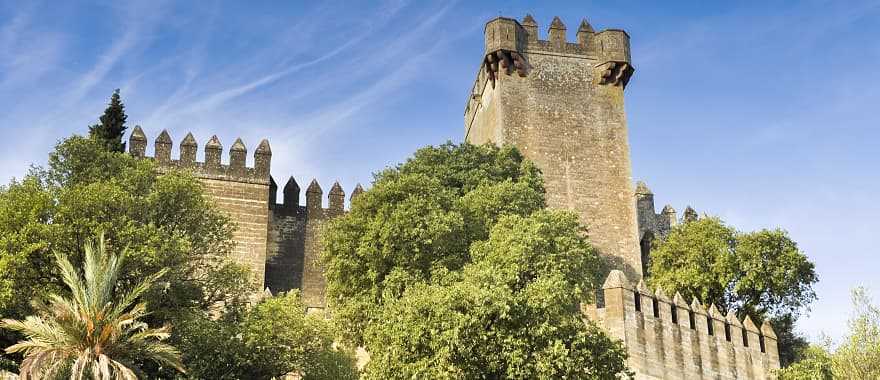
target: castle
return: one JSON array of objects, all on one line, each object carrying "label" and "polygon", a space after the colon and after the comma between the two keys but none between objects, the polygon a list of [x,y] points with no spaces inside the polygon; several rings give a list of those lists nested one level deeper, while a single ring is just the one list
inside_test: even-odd
[{"label": "castle", "polygon": [[[652,193],[641,181],[633,188],[623,92],[633,74],[628,33],[614,28],[596,32],[585,19],[578,27],[575,41],[568,42],[564,23],[557,17],[550,23],[547,41],[539,38],[538,25],[530,15],[520,21],[499,16],[485,24],[485,52],[464,111],[465,141],[476,143],[513,144],[544,172],[548,206],[573,210],[588,228],[591,243],[616,266],[605,282],[597,304],[586,307],[585,314],[626,345],[630,356],[628,363],[639,379],[760,379],[770,377],[779,364],[776,336],[767,322],[758,328],[750,318],[740,321],[732,310],[723,315],[714,305],[704,306],[697,300],[688,303],[677,293],[670,298],[662,289],[649,290],[644,281],[653,238],[665,236],[679,220],[670,205],[657,214]],[[344,213],[345,192],[337,182],[328,191],[328,207],[323,207],[323,189],[314,179],[306,189],[305,205],[299,205],[301,187],[292,177],[283,188],[283,203],[277,203],[278,186],[270,174],[271,148],[265,139],[255,149],[252,168],[247,166],[247,148],[239,138],[230,148],[228,164],[221,164],[222,145],[215,135],[205,146],[205,162],[196,162],[197,143],[191,134],[181,141],[179,159],[171,159],[172,140],[165,130],[156,138],[154,159],[163,170],[178,168],[190,170],[201,180],[210,198],[236,222],[234,259],[250,267],[256,282],[276,292],[299,288],[309,308],[325,309],[324,280],[318,260],[321,228],[326,221]],[[147,139],[140,127],[134,129],[129,140],[130,154],[145,158]],[[688,207],[681,219],[686,222],[697,219],[696,211]],[[364,190],[358,185],[350,195],[356,196]]]}]

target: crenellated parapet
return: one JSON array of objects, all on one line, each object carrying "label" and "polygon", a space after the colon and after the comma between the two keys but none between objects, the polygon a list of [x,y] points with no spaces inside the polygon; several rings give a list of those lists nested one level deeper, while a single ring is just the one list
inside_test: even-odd
[{"label": "crenellated parapet", "polygon": [[678,292],[670,299],[661,287],[651,291],[642,280],[635,284],[629,281],[622,271],[614,270],[609,275],[603,286],[603,304],[598,306],[595,317],[610,335],[624,342],[630,355],[629,364],[637,373],[637,378],[654,379],[763,379],[772,376],[773,370],[779,368],[777,338],[770,324],[766,321],[759,327],[748,317],[741,321],[732,310],[725,315],[713,304],[707,308],[695,298],[689,305]]},{"label": "crenellated parapet", "polygon": [[129,153],[133,156],[143,158],[151,158],[159,164],[160,169],[176,169],[191,170],[198,178],[268,185],[272,153],[268,141],[264,139],[257,147],[253,155],[253,167],[247,167],[247,148],[240,138],[235,141],[229,151],[229,164],[221,164],[223,149],[221,142],[215,134],[204,146],[205,158],[204,163],[196,160],[198,145],[192,134],[188,133],[180,144],[180,153],[177,159],[172,158],[173,141],[167,130],[163,130],[156,139],[154,143],[154,157],[146,157],[147,138],[142,129],[137,125],[132,132],[129,139]]},{"label": "crenellated parapet", "polygon": [[667,205],[658,213],[656,212],[653,193],[643,181],[637,181],[634,194],[637,214],[638,230],[638,234],[642,259],[643,270],[646,274],[650,264],[650,253],[655,239],[665,239],[672,228],[681,223],[686,223],[698,220],[699,217],[697,213],[691,206],[687,206],[681,218],[679,219],[676,211],[671,205]]},{"label": "crenellated parapet", "polygon": [[[320,259],[321,241],[325,223],[344,214],[345,191],[337,181],[331,186],[326,196],[326,208],[324,190],[317,180],[313,179],[306,188],[304,204],[300,203],[301,187],[294,178],[290,176],[283,188],[283,201],[278,203],[278,185],[271,179],[268,196],[270,216],[266,270],[266,286],[276,292],[300,289],[305,304],[311,310],[325,309],[326,305],[325,294],[326,284]],[[359,183],[350,194],[352,200],[364,192]]]},{"label": "crenellated parapet", "polygon": [[[293,177],[289,177],[282,191],[283,201],[278,204],[277,197],[278,187],[274,179],[270,178],[269,197],[269,208],[278,210],[282,213],[287,212],[292,212],[299,208],[303,214],[313,218],[335,217],[344,214],[345,192],[339,182],[334,182],[327,196],[327,207],[324,207],[324,191],[316,178],[311,180],[305,194],[305,205],[300,207],[300,186]],[[351,194],[350,201],[365,191],[361,184],[357,184]]]},{"label": "crenellated parapet", "polygon": [[[571,56],[578,56],[595,61],[593,65],[598,74],[596,78],[597,84],[620,86],[625,87],[634,71],[631,61],[629,36],[625,31],[618,29],[609,29],[596,32],[586,19],[582,20],[573,40],[568,41],[567,28],[559,17],[555,17],[549,26],[546,39],[541,39],[538,32],[539,26],[531,15],[527,15],[521,22],[511,18],[499,17],[488,22],[484,28],[485,46],[485,53],[480,76],[475,86],[483,86],[487,81],[493,86],[500,75],[510,75],[514,72],[524,78],[530,71],[529,54],[549,54]],[[473,93],[482,93],[481,89],[474,88]]]}]

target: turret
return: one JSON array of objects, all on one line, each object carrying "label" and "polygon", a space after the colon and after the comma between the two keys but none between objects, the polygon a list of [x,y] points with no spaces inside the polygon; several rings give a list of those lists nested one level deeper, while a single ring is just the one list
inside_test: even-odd
[{"label": "turret", "polygon": [[295,179],[291,176],[287,182],[283,190],[284,202],[285,207],[291,207],[298,206],[299,204],[300,188]]},{"label": "turret", "polygon": [[350,199],[352,201],[364,192],[364,190],[360,183],[358,183],[355,188],[352,192]]},{"label": "turret", "polygon": [[272,154],[271,149],[269,143],[267,139],[263,139],[258,146],[254,154],[254,169],[257,175],[264,176],[269,176],[270,172],[271,158]]},{"label": "turret", "polygon": [[221,165],[221,160],[222,146],[220,140],[215,134],[205,145],[205,166],[210,169],[213,168],[219,168]]},{"label": "turret", "polygon": [[599,60],[597,67],[601,73],[597,78],[599,84],[618,86],[625,87],[634,72],[630,56],[630,42],[628,34],[625,31],[616,29],[610,29],[594,34],[594,44]]},{"label": "turret", "polygon": [[130,136],[129,141],[129,153],[133,156],[139,158],[145,157],[146,146],[147,144],[147,139],[143,131],[140,126],[135,126]]},{"label": "turret", "polygon": [[687,206],[683,214],[683,222],[686,223],[697,221],[699,217],[697,213],[691,206]]},{"label": "turret", "polygon": [[188,167],[193,166],[196,160],[197,147],[197,143],[194,137],[191,133],[187,133],[184,139],[181,143],[180,150],[180,165]]},{"label": "turret", "polygon": [[306,194],[306,200],[307,212],[310,217],[315,216],[319,217],[323,215],[322,202],[322,196],[323,192],[317,180],[313,179],[307,189]]},{"label": "turret", "polygon": [[671,205],[666,205],[661,212],[662,217],[669,228],[673,227],[677,224],[677,220],[676,211]]},{"label": "turret", "polygon": [[171,159],[172,140],[167,130],[163,130],[160,134],[155,141],[155,151],[154,156],[157,162],[161,164],[166,164],[170,163]]},{"label": "turret", "polygon": [[652,192],[643,181],[638,181],[636,187],[635,192],[637,204],[638,209],[640,213],[644,211],[646,215],[652,215],[653,217],[655,208],[654,203],[654,195]]},{"label": "turret", "polygon": [[234,143],[230,149],[230,167],[233,171],[237,171],[245,168],[246,164],[246,160],[247,148],[239,137]]},{"label": "turret", "polygon": [[595,32],[593,28],[586,19],[583,19],[578,29],[577,38],[578,44],[584,47],[589,47],[589,42],[592,36]]},{"label": "turret", "polygon": [[530,42],[537,42],[539,38],[538,31],[538,25],[534,19],[531,14],[527,14],[523,19],[522,23],[522,27],[523,27],[527,34],[527,40]]},{"label": "turret", "polygon": [[331,188],[329,194],[329,205],[328,209],[332,214],[337,215],[342,213],[344,209],[345,194],[341,186],[338,182],[335,182]]},{"label": "turret", "polygon": [[269,203],[269,208],[274,208],[277,203],[277,191],[278,187],[273,177],[269,176],[269,198],[268,205]]},{"label": "turret", "polygon": [[565,26],[559,17],[554,17],[554,18],[550,25],[548,32],[549,39],[550,43],[558,46],[563,46],[566,42],[566,28]]}]

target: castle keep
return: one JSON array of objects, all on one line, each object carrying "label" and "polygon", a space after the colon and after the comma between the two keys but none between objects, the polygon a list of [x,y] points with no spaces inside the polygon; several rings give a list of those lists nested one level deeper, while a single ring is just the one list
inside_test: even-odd
[{"label": "castle keep", "polygon": [[[768,323],[758,327],[750,318],[740,321],[732,310],[724,314],[713,305],[704,306],[696,299],[688,303],[678,293],[668,297],[662,289],[649,290],[645,284],[652,240],[664,237],[677,223],[697,220],[697,213],[688,206],[680,221],[671,205],[656,212],[653,194],[642,181],[633,187],[623,93],[633,73],[628,34],[620,29],[597,31],[585,20],[580,23],[573,41],[567,41],[567,28],[558,17],[551,22],[547,40],[539,38],[538,23],[529,15],[521,21],[500,17],[488,22],[485,28],[485,52],[464,111],[465,141],[477,144],[513,144],[543,171],[549,206],[574,211],[588,228],[591,243],[616,266],[603,286],[599,303],[585,308],[586,315],[627,346],[630,365],[638,379],[765,379],[779,366],[776,335]],[[301,188],[292,177],[283,186],[283,203],[277,203],[278,185],[270,175],[271,149],[265,139],[255,148],[252,168],[247,165],[247,146],[239,139],[230,147],[228,164],[221,164],[222,145],[215,135],[205,146],[205,162],[196,162],[197,143],[191,134],[181,140],[179,159],[171,159],[172,140],[165,130],[156,138],[154,159],[162,170],[183,169],[192,171],[204,185],[208,194],[236,225],[234,259],[251,268],[255,282],[275,292],[300,289],[307,307],[325,309],[325,282],[318,260],[322,225],[344,212],[345,190],[336,182],[328,192],[328,208],[323,206],[324,191],[314,179],[305,190],[305,206],[299,203]],[[147,138],[138,126],[129,137],[130,154],[145,158]],[[354,198],[364,190],[358,185],[350,194]]]},{"label": "castle keep", "polygon": [[596,33],[585,20],[578,29],[576,42],[566,41],[566,26],[556,17],[549,29],[549,40],[539,40],[535,20],[528,16],[521,24],[514,19],[498,18],[489,22],[485,29],[486,54],[465,109],[465,140],[476,144],[491,143],[514,145],[544,173],[548,206],[574,210],[588,227],[592,244],[607,257],[617,259],[619,268],[634,279],[642,275],[642,265],[637,238],[636,212],[632,196],[631,167],[623,98],[623,91],[633,71],[630,61],[629,36],[622,30],[608,30]]}]

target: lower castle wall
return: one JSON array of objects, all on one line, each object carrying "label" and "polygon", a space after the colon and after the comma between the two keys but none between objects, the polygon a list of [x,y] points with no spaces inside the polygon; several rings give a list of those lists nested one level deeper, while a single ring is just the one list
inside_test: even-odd
[{"label": "lower castle wall", "polygon": [[301,289],[303,285],[303,274],[307,219],[305,207],[279,205],[270,205],[267,248],[267,258],[265,271],[266,275],[265,286],[274,293],[285,292],[295,289]]},{"label": "lower castle wall", "polygon": [[269,187],[265,184],[260,184],[228,181],[205,178],[199,178],[204,187],[205,191],[215,203],[219,210],[227,214],[236,225],[233,237],[235,244],[232,254],[233,260],[248,267],[252,272],[256,284],[264,284],[267,246],[267,227],[269,222],[268,203]]},{"label": "lower castle wall", "polygon": [[660,290],[653,295],[641,284],[635,287],[629,284],[621,271],[613,271],[603,289],[604,304],[596,309],[594,318],[611,336],[624,342],[629,354],[628,366],[636,373],[636,379],[652,380],[657,379],[773,379],[773,369],[779,368],[779,361],[776,337],[769,325],[765,323],[759,330],[749,318],[741,324],[731,312],[724,318],[713,305],[707,313],[697,301],[690,305],[685,304],[679,294],[671,301]]},{"label": "lower castle wall", "polygon": [[321,242],[322,232],[327,220],[321,212],[321,216],[310,215],[305,226],[305,246],[303,258],[302,287],[301,289],[304,303],[309,308],[326,308],[326,282],[320,262]]}]

